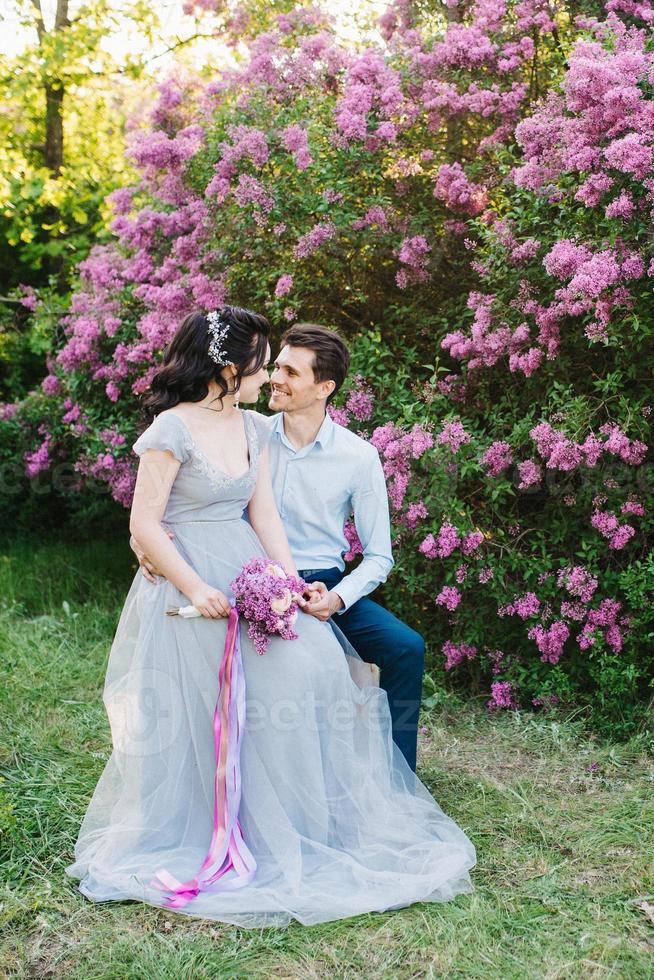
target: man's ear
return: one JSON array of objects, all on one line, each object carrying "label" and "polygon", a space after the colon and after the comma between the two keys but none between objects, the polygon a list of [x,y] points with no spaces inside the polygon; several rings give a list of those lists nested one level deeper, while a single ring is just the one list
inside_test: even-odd
[{"label": "man's ear", "polygon": [[334,380],[328,380],[321,383],[321,393],[320,397],[325,398],[329,397],[334,390],[336,386]]}]

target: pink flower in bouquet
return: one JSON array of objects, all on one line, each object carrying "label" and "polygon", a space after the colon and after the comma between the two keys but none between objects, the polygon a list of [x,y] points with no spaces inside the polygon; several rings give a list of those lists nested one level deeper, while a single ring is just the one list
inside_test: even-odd
[{"label": "pink flower in bouquet", "polygon": [[293,601],[291,593],[289,589],[285,589],[282,597],[270,601],[271,609],[275,612],[279,613],[280,615],[286,612],[290,607]]},{"label": "pink flower in bouquet", "polygon": [[292,628],[297,617],[298,601],[307,584],[297,576],[289,576],[280,564],[265,558],[253,558],[244,565],[239,574],[230,584],[237,610],[248,621],[248,635],[260,655],[265,654],[271,637],[278,636],[284,639],[295,639],[299,636]]}]

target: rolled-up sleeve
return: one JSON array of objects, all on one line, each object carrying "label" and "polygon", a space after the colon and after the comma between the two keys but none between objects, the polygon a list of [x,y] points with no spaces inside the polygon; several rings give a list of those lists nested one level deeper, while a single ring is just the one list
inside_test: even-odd
[{"label": "rolled-up sleeve", "polygon": [[342,599],[345,607],[338,612],[343,612],[358,600],[371,592],[388,577],[394,563],[392,554],[388,497],[384,474],[378,452],[374,449],[374,453],[366,454],[359,469],[357,485],[352,495],[352,505],[355,526],[363,549],[363,556],[360,564],[333,589]]}]

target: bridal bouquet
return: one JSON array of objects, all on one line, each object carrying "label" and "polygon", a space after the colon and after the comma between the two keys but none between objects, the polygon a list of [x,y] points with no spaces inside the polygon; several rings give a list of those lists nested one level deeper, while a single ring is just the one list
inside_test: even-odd
[{"label": "bridal bouquet", "polygon": [[[301,578],[288,575],[280,563],[267,558],[256,557],[249,560],[242,568],[239,574],[229,585],[235,596],[232,604],[248,623],[248,635],[260,655],[265,654],[271,637],[277,635],[284,639],[297,639],[298,635],[292,627],[297,617],[298,603],[307,584]],[[178,615],[184,618],[193,618],[201,615],[193,605],[180,608],[175,607],[168,610],[168,615]]]},{"label": "bridal bouquet", "polygon": [[244,565],[240,573],[229,585],[235,596],[236,608],[248,623],[248,635],[260,656],[266,652],[270,638],[276,634],[284,639],[297,639],[298,635],[292,627],[297,617],[298,603],[307,584],[297,576],[289,576],[280,564],[265,558],[253,558]]}]

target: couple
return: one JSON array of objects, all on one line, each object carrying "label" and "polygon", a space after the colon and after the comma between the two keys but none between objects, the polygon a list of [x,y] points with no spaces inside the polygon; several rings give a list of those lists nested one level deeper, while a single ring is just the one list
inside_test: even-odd
[{"label": "couple", "polygon": [[[250,557],[268,555],[309,581],[296,641],[272,640],[265,656],[259,656],[241,628],[248,707],[241,748],[242,792],[238,824],[257,866],[253,880],[223,877],[179,911],[246,927],[286,925],[293,917],[305,925],[427,901],[444,901],[468,889],[475,848],[414,775],[423,645],[417,634],[365,596],[384,580],[392,564],[385,485],[376,450],[326,416],[326,405],[345,379],[348,350],[334,333],[308,324],[286,332],[272,378],[271,420],[237,405],[256,402],[268,375],[270,327],[265,317],[231,306],[212,313],[187,316],[167,349],[145,406],[150,425],[133,446],[140,459],[130,526],[146,577],[137,573],[123,609],[109,659],[104,694],[114,747],[86,813],[68,875],[81,879],[80,890],[93,901],[133,899],[161,906],[165,900],[154,876],[163,868],[181,882],[195,874],[207,852],[214,801],[215,764],[212,717],[229,607],[229,584]],[[344,521],[353,509],[364,550],[363,562],[343,578]],[[385,691],[362,680],[344,633],[367,661],[379,664]],[[166,609],[190,603],[203,613],[200,619],[167,618]],[[335,616],[342,633],[325,622]]]}]

